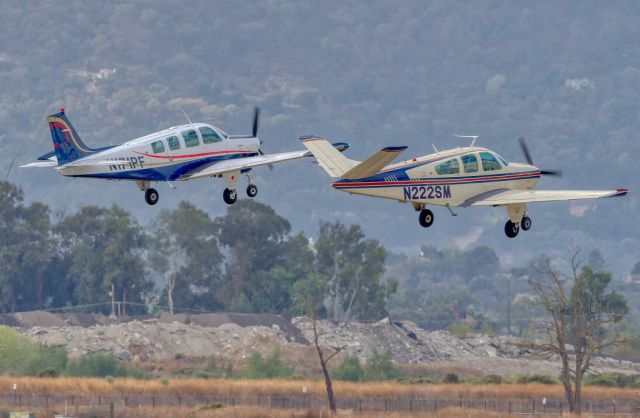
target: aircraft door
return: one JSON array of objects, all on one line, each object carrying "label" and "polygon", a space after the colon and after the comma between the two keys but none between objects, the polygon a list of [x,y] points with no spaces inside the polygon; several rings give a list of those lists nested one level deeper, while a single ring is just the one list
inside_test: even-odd
[{"label": "aircraft door", "polygon": [[164,141],[168,151],[169,160],[172,161],[175,156],[179,154],[181,146],[178,136],[174,135],[173,135],[164,139]]}]

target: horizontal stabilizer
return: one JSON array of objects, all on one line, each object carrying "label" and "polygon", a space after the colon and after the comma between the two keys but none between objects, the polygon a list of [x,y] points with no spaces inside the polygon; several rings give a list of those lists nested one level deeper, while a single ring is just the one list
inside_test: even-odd
[{"label": "horizontal stabilizer", "polygon": [[320,166],[332,177],[340,177],[360,163],[356,161],[351,160],[346,157],[333,145],[323,138],[312,136],[306,136],[304,137],[300,137],[300,140],[303,144],[313,155],[317,160]]},{"label": "horizontal stabilizer", "polygon": [[349,179],[360,179],[373,176],[395,159],[400,153],[407,149],[407,146],[397,146],[395,147],[386,147],[381,150],[364,161],[343,174],[340,178]]}]

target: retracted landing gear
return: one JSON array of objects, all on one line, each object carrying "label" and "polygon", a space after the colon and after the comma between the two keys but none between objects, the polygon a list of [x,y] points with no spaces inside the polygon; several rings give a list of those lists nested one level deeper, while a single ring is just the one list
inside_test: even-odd
[{"label": "retracted landing gear", "polygon": [[258,187],[253,184],[249,184],[247,187],[246,192],[248,197],[253,198],[257,195],[258,191]]},{"label": "retracted landing gear", "polygon": [[223,193],[223,199],[226,203],[230,205],[235,203],[237,199],[237,191],[238,190],[234,189],[225,188],[224,192]]},{"label": "retracted landing gear", "polygon": [[428,209],[425,208],[420,211],[419,216],[419,222],[421,226],[426,228],[431,226],[433,224],[434,218],[433,212]]}]

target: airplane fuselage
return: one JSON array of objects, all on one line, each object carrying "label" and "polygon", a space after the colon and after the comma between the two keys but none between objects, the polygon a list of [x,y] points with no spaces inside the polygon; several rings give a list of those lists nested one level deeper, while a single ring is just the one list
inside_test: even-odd
[{"label": "airplane fuselage", "polygon": [[[178,180],[185,173],[212,162],[258,155],[260,140],[254,137],[239,137],[229,136],[215,127],[200,122],[171,128],[129,141],[75,161],[57,169],[63,176],[127,180],[161,181]],[[82,164],[75,165],[76,161]]]},{"label": "airplane fuselage", "polygon": [[535,188],[540,178],[540,170],[534,166],[518,163],[508,163],[492,151],[478,147],[467,147],[436,153],[387,166],[375,175],[364,179],[350,180],[341,179],[333,183],[333,188],[352,194],[358,194],[420,204],[463,206],[471,199],[481,194],[500,189],[517,189],[526,190]]}]

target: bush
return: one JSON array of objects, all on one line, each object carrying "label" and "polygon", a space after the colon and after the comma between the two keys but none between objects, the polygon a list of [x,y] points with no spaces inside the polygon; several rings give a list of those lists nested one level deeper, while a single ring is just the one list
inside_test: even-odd
[{"label": "bush", "polygon": [[521,384],[529,384],[533,383],[546,384],[556,384],[557,380],[551,376],[536,374],[531,375],[524,375],[520,376],[516,379],[516,383]]},{"label": "bush", "polygon": [[490,374],[482,377],[476,381],[476,383],[481,384],[502,384],[503,380],[502,375]]},{"label": "bush", "polygon": [[463,337],[473,332],[474,330],[472,326],[467,323],[463,322],[456,322],[448,326],[448,331],[457,336],[459,336]]},{"label": "bush", "polygon": [[109,376],[116,377],[130,377],[142,379],[147,377],[144,372],[133,367],[127,367],[120,364],[115,355],[107,353],[100,353],[83,356],[70,361],[67,366],[65,374],[69,376],[84,377],[105,377]]},{"label": "bush", "polygon": [[293,367],[282,358],[282,352],[280,348],[276,348],[265,360],[258,351],[253,351],[246,365],[241,374],[242,377],[251,379],[272,378],[287,378],[293,376]]},{"label": "bush", "polygon": [[372,381],[389,380],[396,379],[402,377],[402,373],[396,368],[392,361],[391,353],[389,349],[386,349],[383,353],[379,353],[374,349],[373,353],[367,358],[364,376],[364,380]]},{"label": "bush", "polygon": [[338,380],[351,381],[359,381],[363,379],[365,374],[356,355],[346,356],[342,361],[340,365],[337,370],[333,372],[333,377]]},{"label": "bush", "polygon": [[625,374],[617,372],[611,372],[609,373],[604,373],[597,375],[586,375],[584,381],[584,385],[604,386],[608,387],[631,388],[640,388],[640,374]]},{"label": "bush", "polygon": [[460,382],[460,380],[457,374],[453,373],[449,373],[443,378],[442,383],[451,384],[456,384]]},{"label": "bush", "polygon": [[67,362],[67,356],[65,348],[61,346],[34,343],[31,339],[22,335],[14,329],[2,326],[0,326],[0,373],[10,373],[21,375],[37,376],[45,369],[52,369],[55,373],[59,374],[65,369]]}]

